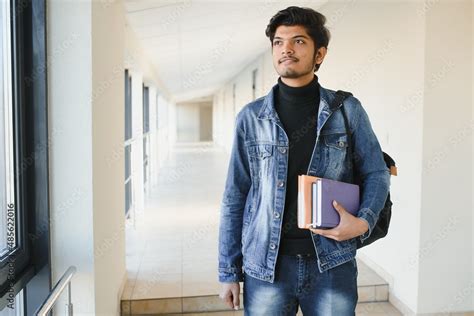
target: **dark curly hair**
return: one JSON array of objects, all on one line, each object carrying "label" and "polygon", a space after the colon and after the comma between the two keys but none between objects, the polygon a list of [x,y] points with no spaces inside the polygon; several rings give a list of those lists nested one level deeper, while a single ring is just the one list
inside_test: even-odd
[{"label": "dark curly hair", "polygon": [[[281,10],[271,18],[269,23],[266,28],[265,33],[267,37],[269,37],[271,43],[273,43],[274,36],[277,28],[282,25],[289,26],[300,25],[304,27],[309,35],[315,43],[315,50],[314,54],[316,54],[317,49],[321,47],[327,47],[331,36],[329,30],[325,27],[326,17],[320,13],[310,8],[293,6],[288,7],[288,8]],[[315,71],[319,70],[320,64],[315,64]]]}]

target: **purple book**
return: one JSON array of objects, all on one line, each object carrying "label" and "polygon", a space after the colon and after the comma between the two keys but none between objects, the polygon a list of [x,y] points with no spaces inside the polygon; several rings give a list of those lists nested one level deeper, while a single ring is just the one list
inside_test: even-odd
[{"label": "purple book", "polygon": [[340,221],[339,213],[336,211],[332,203],[335,200],[354,216],[357,216],[360,204],[359,203],[359,186],[354,184],[342,182],[329,179],[323,178],[317,180],[312,186],[312,197],[314,202],[312,207],[316,207],[316,228],[332,228],[338,225]]}]

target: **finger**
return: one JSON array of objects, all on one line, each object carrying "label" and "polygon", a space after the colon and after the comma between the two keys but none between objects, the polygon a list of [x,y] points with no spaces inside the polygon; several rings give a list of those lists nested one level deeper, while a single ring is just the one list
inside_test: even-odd
[{"label": "finger", "polygon": [[340,213],[344,212],[345,210],[346,209],[335,200],[333,200],[333,205],[336,210]]},{"label": "finger", "polygon": [[229,292],[225,293],[222,297],[222,298],[225,304],[231,308],[233,308],[232,296],[231,292]]},{"label": "finger", "polygon": [[229,294],[227,301],[227,305],[231,308],[233,309],[234,307],[233,299],[233,295],[231,294]]},{"label": "finger", "polygon": [[332,234],[334,229],[312,229],[310,230],[317,234],[324,235],[322,236],[330,235]]},{"label": "finger", "polygon": [[233,303],[234,307],[232,307],[236,310],[240,309],[239,308],[240,302],[239,292],[240,288],[239,288],[231,293],[233,293]]},{"label": "finger", "polygon": [[338,230],[334,229],[329,229],[325,230],[321,229],[315,229],[313,230],[314,232],[323,236],[329,238],[336,240],[339,236],[339,234]]}]

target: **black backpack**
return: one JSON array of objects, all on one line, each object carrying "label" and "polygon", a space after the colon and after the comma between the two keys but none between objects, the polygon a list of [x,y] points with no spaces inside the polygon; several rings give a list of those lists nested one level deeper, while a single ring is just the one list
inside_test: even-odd
[{"label": "black backpack", "polygon": [[[377,240],[386,236],[387,235],[391,217],[392,202],[390,198],[390,193],[389,191],[385,204],[380,213],[376,224],[369,237],[362,243],[359,237],[357,239],[357,249],[361,248],[370,244]],[[344,119],[347,137],[348,137],[348,155],[350,163],[353,163],[353,153],[352,134],[350,130],[346,113],[344,107],[340,106]],[[336,96],[331,105],[331,109],[333,110],[343,103],[344,99],[352,95],[352,93],[340,90],[337,90]],[[391,175],[397,175],[397,169],[395,165],[395,162],[387,153],[383,152],[383,157],[386,164],[389,169]],[[361,186],[361,181],[357,171],[354,167],[354,183]]]}]

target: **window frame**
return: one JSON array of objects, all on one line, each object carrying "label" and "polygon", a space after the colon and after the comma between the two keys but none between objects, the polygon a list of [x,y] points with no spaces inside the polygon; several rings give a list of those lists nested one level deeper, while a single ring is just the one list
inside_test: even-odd
[{"label": "window frame", "polygon": [[49,142],[48,133],[47,88],[46,0],[10,0],[12,102],[14,144],[15,206],[18,242],[18,248],[0,261],[0,266],[10,268],[11,283],[6,281],[0,285],[0,309],[7,304],[9,296],[22,292],[25,314],[33,314],[48,295],[51,289],[49,189],[49,161],[48,152]]}]

